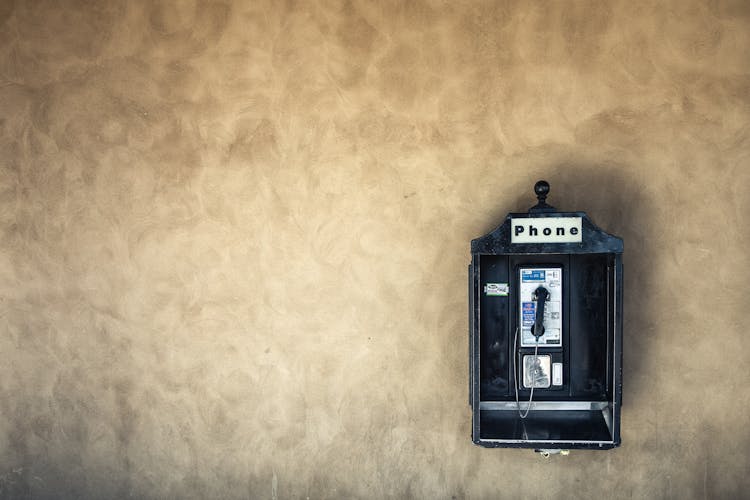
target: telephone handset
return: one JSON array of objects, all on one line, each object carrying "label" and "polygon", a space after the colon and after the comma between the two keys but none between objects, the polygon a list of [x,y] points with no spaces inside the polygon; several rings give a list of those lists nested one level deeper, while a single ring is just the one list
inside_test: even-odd
[{"label": "telephone handset", "polygon": [[535,321],[531,328],[531,333],[537,339],[543,335],[545,330],[543,325],[544,319],[545,302],[549,296],[549,291],[541,285],[534,293],[533,297],[536,302],[536,308]]}]

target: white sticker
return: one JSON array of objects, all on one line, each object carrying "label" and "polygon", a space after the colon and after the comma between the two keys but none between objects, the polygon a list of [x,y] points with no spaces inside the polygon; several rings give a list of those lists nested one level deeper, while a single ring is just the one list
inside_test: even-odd
[{"label": "white sticker", "polygon": [[484,293],[488,296],[507,296],[509,292],[509,287],[508,283],[486,283],[484,289]]},{"label": "white sticker", "polygon": [[511,220],[511,243],[573,243],[582,241],[582,217],[538,217],[536,218],[515,218]]},{"label": "white sticker", "polygon": [[552,385],[559,386],[563,385],[562,376],[563,378],[562,371],[562,363],[552,363]]}]

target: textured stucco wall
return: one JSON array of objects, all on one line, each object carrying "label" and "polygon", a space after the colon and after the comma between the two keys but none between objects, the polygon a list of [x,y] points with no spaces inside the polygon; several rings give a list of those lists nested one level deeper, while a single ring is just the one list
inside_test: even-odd
[{"label": "textured stucco wall", "polygon": [[[0,497],[285,498],[421,497],[426,498],[726,498],[750,495],[749,343],[750,147],[750,5],[746,2],[200,2],[3,2],[0,7]],[[600,226],[624,238],[626,246],[625,399],[622,448],[609,452],[582,452],[546,460],[527,451],[481,449],[471,444],[467,386],[467,319],[466,276],[470,240],[492,229],[508,211],[524,210],[533,203],[531,187],[541,177],[552,183],[551,203],[562,209],[586,210]]]}]

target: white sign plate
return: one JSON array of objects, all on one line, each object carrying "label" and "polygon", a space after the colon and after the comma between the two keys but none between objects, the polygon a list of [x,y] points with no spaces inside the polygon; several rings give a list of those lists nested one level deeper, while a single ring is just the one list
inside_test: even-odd
[{"label": "white sign plate", "polygon": [[542,217],[538,218],[517,218],[511,219],[511,243],[574,243],[582,241],[582,218],[578,217]]}]

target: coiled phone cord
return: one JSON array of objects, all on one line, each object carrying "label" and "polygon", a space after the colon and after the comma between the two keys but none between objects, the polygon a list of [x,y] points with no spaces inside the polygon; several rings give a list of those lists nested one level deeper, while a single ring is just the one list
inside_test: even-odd
[{"label": "coiled phone cord", "polygon": [[[533,402],[533,397],[536,380],[533,380],[528,404],[525,413],[522,413],[520,405],[518,389],[518,374],[516,358],[517,360],[517,341],[519,328],[517,327],[515,331],[514,339],[513,356],[515,398],[516,400],[518,414],[521,419],[525,419],[528,415],[531,409]],[[539,337],[535,337],[535,342],[534,359],[537,359],[538,351],[538,345]]]}]

